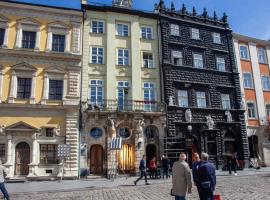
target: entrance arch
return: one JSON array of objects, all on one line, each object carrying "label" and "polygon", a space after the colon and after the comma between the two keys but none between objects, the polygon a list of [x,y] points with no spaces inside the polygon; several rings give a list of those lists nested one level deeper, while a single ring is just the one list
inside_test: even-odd
[{"label": "entrance arch", "polygon": [[156,157],[157,159],[157,148],[155,144],[148,144],[146,147],[146,163],[148,167],[150,163],[150,162],[153,157]]},{"label": "entrance arch", "polygon": [[118,151],[117,152],[118,168],[120,173],[131,173],[134,169],[134,163],[135,159],[134,154],[134,149],[132,145],[130,144],[123,144],[122,147],[122,149]]},{"label": "entrance arch", "polygon": [[101,175],[103,174],[103,147],[100,145],[92,145],[90,151],[90,171],[92,174]]},{"label": "entrance arch", "polygon": [[186,140],[185,138],[186,143],[187,159],[189,165],[191,166],[194,160],[194,153],[199,153],[199,148],[197,139],[193,136],[191,135],[187,135]]},{"label": "entrance arch", "polygon": [[15,175],[19,175],[24,176],[29,174],[30,155],[30,146],[25,142],[21,142],[19,143],[18,143],[15,149],[15,156],[16,154],[15,161]]},{"label": "entrance arch", "polygon": [[236,143],[236,139],[234,133],[230,132],[227,132],[224,137],[224,141],[225,153],[229,153],[231,154],[237,152]]}]

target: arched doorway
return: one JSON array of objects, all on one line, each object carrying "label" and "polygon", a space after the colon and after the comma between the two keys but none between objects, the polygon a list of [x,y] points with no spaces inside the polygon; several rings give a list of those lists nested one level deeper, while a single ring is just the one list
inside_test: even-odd
[{"label": "arched doorway", "polygon": [[191,166],[194,160],[194,153],[199,153],[199,148],[197,139],[193,136],[192,135],[188,135],[185,140],[186,141],[186,145],[187,161],[190,166]]},{"label": "arched doorway", "polygon": [[103,174],[103,147],[100,145],[93,145],[92,147],[91,145],[90,156],[90,171],[92,174],[96,174],[99,175]]},{"label": "arched doorway", "polygon": [[224,137],[224,145],[225,153],[229,153],[232,154],[236,152],[237,152],[236,144],[236,140],[235,135],[231,132],[227,132]]},{"label": "arched doorway", "polygon": [[134,169],[134,150],[132,145],[128,144],[123,144],[121,150],[117,151],[117,155],[118,165],[119,173],[131,173]]},{"label": "arched doorway", "polygon": [[148,144],[146,147],[146,154],[147,166],[149,166],[150,162],[150,160],[154,157],[158,158],[157,157],[157,148],[155,144]]},{"label": "arched doorway", "polygon": [[15,159],[15,175],[22,175],[22,176],[30,174],[29,173],[30,155],[30,149],[29,145],[25,142],[20,142],[22,143],[17,144],[15,151],[16,158]]}]

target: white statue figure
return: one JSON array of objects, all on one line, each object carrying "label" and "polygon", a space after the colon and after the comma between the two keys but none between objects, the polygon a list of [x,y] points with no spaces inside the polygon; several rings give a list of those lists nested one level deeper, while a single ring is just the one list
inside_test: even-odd
[{"label": "white statue figure", "polygon": [[231,111],[226,111],[225,114],[227,123],[228,122],[232,122],[232,116],[230,112]]},{"label": "white statue figure", "polygon": [[6,126],[4,125],[0,125],[0,134],[3,134],[4,132],[4,130]]},{"label": "white statue figure", "polygon": [[192,114],[190,109],[187,109],[185,112],[185,121],[187,122],[191,122],[192,120]]},{"label": "white statue figure", "polygon": [[138,134],[142,134],[143,133],[144,119],[139,119],[137,122],[136,126],[136,130]]},{"label": "white statue figure", "polygon": [[174,106],[173,97],[174,96],[169,96],[169,106]]},{"label": "white statue figure", "polygon": [[114,136],[116,136],[116,132],[115,123],[113,119],[109,117],[108,116],[107,123],[108,131],[109,135],[116,137]]},{"label": "white statue figure", "polygon": [[211,116],[212,115],[208,115],[207,117],[206,115],[206,123],[209,130],[213,130],[214,128],[214,122]]}]

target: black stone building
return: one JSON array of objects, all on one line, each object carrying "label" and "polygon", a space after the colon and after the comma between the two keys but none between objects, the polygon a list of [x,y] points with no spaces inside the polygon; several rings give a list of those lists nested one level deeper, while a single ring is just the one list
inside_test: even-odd
[{"label": "black stone building", "polygon": [[249,155],[245,122],[244,111],[242,108],[239,78],[234,55],[232,35],[232,31],[229,27],[226,14],[219,20],[215,12],[213,17],[209,17],[206,8],[201,15],[197,14],[195,8],[189,13],[184,5],[180,10],[176,10],[172,2],[171,8],[167,8],[161,0],[155,9],[159,16],[159,20],[161,48],[161,57],[163,89],[163,98],[167,105],[167,136],[165,139],[165,152],[172,161],[177,160],[180,152],[186,152],[188,155],[188,160],[191,164],[193,152],[207,152],[210,156],[211,161],[218,166],[222,167],[226,153],[232,153],[237,152],[240,158],[244,160],[248,159]]}]

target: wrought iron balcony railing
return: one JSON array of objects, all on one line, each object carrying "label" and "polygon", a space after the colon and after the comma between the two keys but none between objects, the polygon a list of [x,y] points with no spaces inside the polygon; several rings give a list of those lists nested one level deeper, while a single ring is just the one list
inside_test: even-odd
[{"label": "wrought iron balcony railing", "polygon": [[155,101],[149,101],[129,100],[110,100],[106,99],[101,101],[96,101],[94,102],[90,100],[88,102],[88,110],[91,111],[111,111],[126,112],[130,111],[139,112],[164,112],[164,107],[163,103]]}]

